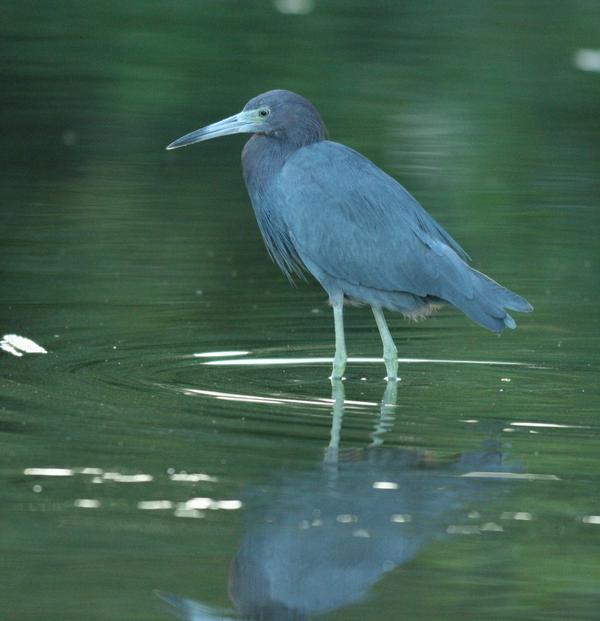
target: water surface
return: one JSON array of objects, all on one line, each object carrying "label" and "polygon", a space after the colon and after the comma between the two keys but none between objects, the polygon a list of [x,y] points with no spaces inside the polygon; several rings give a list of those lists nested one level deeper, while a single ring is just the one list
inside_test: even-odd
[{"label": "water surface", "polygon": [[[9,5],[2,9],[3,204],[1,212],[2,334],[32,338],[47,354],[0,351],[2,402],[0,408],[2,617],[9,620],[166,619],[170,602],[190,617],[231,616],[234,603],[248,618],[441,619],[595,619],[600,602],[599,400],[599,259],[600,76],[592,62],[600,44],[600,10],[590,2],[439,3],[272,2],[135,3]],[[333,348],[332,318],[324,294],[314,282],[291,288],[266,255],[239,175],[240,136],[173,152],[163,146],[186,132],[235,112],[254,94],[276,86],[302,92],[320,108],[332,138],[356,148],[403,182],[474,258],[474,266],[530,299],[536,312],[516,317],[520,327],[498,339],[449,308],[420,325],[389,319],[399,349],[401,381],[386,388],[377,332],[369,309],[349,309],[345,316],[350,362],[343,388],[327,380]]]}]

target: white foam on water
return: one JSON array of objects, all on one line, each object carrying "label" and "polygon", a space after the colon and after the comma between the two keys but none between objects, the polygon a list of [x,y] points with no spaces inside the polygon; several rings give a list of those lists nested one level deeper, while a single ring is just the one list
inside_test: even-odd
[{"label": "white foam on water", "polygon": [[0,341],[0,349],[20,358],[25,354],[44,354],[48,353],[44,348],[36,343],[31,339],[14,334],[5,334]]}]

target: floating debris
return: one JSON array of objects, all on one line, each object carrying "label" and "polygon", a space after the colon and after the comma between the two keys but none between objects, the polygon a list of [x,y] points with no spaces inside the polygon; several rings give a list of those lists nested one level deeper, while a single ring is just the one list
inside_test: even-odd
[{"label": "floating debris", "polygon": [[44,354],[48,353],[45,349],[36,343],[31,339],[14,334],[5,334],[0,341],[0,349],[1,349],[17,357],[22,357],[25,353],[34,354]]}]

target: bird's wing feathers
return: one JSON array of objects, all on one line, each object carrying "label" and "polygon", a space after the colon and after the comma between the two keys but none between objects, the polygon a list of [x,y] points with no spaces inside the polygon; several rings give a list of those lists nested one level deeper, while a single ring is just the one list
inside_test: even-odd
[{"label": "bird's wing feathers", "polygon": [[358,153],[340,144],[322,141],[301,149],[290,157],[279,174],[275,189],[284,208],[284,219],[301,257],[307,259],[329,275],[357,285],[392,291],[405,291],[419,296],[434,295],[442,297],[449,281],[468,298],[472,290],[472,283],[462,259],[468,257],[459,245],[420,205],[400,184]]}]

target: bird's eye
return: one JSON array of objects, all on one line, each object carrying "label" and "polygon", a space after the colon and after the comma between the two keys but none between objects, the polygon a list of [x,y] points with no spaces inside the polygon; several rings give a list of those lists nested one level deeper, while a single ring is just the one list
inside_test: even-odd
[{"label": "bird's eye", "polygon": [[270,113],[270,110],[267,108],[263,108],[259,110],[259,116],[263,117],[267,117]]}]

